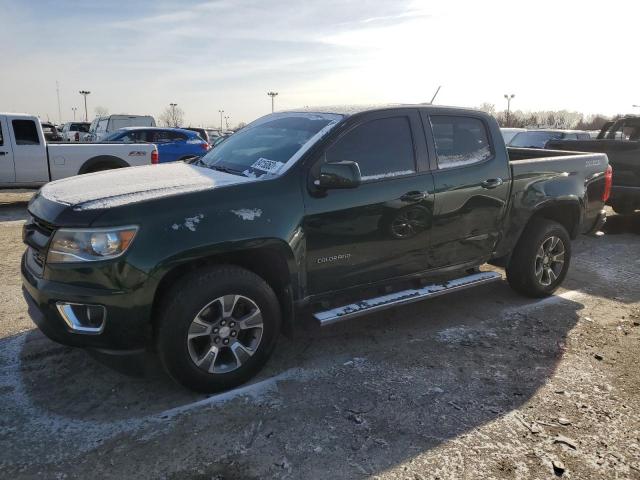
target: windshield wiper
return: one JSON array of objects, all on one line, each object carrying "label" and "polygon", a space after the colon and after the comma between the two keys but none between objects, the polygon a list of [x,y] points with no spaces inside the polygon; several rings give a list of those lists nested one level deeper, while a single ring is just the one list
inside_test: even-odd
[{"label": "windshield wiper", "polygon": [[209,168],[226,173],[227,173],[240,176],[245,176],[242,172],[219,165],[210,165]]}]

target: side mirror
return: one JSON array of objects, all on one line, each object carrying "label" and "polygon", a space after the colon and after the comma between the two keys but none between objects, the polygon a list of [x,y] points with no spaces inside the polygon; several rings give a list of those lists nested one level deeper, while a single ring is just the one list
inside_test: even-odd
[{"label": "side mirror", "polygon": [[314,185],[323,189],[345,189],[358,187],[361,183],[361,174],[359,166],[357,162],[349,161],[341,161],[343,162],[325,163],[320,166],[320,174],[319,179],[315,180]]}]

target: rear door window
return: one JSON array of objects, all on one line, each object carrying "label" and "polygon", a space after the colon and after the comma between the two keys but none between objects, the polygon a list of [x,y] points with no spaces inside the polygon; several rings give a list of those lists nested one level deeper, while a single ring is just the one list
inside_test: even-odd
[{"label": "rear door window", "polygon": [[401,116],[372,120],[356,127],[341,138],[327,150],[325,160],[327,162],[352,161],[357,162],[360,168],[363,182],[413,174],[416,170],[413,143],[409,118],[405,116]]},{"label": "rear door window", "polygon": [[16,142],[16,145],[39,145],[40,142],[35,121],[29,120],[12,120],[12,125]]},{"label": "rear door window", "polygon": [[484,122],[476,118],[460,116],[445,116],[435,115],[430,117],[434,139],[439,169],[444,169],[470,165],[489,159],[493,154],[489,140],[489,136]]}]

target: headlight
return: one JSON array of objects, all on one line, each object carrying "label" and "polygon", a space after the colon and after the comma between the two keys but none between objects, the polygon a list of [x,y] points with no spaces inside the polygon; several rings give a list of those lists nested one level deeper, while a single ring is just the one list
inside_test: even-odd
[{"label": "headlight", "polygon": [[132,226],[101,229],[63,229],[57,230],[50,245],[47,258],[47,263],[84,262],[111,259],[122,255],[129,247],[137,233],[138,227]]}]

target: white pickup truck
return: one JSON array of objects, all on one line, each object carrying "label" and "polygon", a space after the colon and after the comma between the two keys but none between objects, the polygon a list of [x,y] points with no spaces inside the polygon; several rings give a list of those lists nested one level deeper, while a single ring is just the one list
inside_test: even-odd
[{"label": "white pickup truck", "polygon": [[158,148],[152,144],[141,144],[93,143],[89,144],[73,143],[61,143],[47,144],[38,117],[22,114],[0,113],[0,187],[32,187],[39,186],[51,181],[80,174],[125,167],[158,163]]}]

